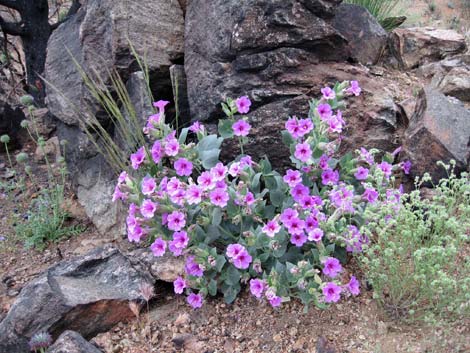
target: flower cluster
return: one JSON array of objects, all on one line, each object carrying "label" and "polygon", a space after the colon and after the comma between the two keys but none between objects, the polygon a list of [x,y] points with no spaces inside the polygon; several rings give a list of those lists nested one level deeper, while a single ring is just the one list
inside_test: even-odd
[{"label": "flower cluster", "polygon": [[[153,141],[152,147],[142,146],[130,158],[133,177],[124,172],[120,176],[113,196],[113,200],[124,200],[130,205],[127,220],[128,237],[130,242],[147,242],[155,257],[169,253],[186,258],[185,273],[174,281],[175,294],[187,293],[187,302],[194,308],[200,308],[206,296],[222,292],[227,302],[234,301],[243,284],[248,284],[253,297],[266,300],[275,308],[291,297],[298,297],[307,305],[313,303],[320,307],[340,300],[341,296],[358,295],[360,291],[359,281],[352,275],[348,280],[342,275],[347,253],[359,253],[369,240],[360,230],[365,221],[361,216],[368,207],[379,201],[399,204],[400,191],[392,188],[395,173],[401,170],[409,173],[410,163],[392,164],[397,153],[387,154],[380,162],[376,162],[377,150],[359,149],[356,157],[349,153],[337,160],[337,153],[345,122],[341,109],[345,96],[358,96],[362,92],[357,82],[353,81],[323,88],[321,100],[311,102],[309,116],[301,118],[294,116],[288,118],[282,136],[291,153],[292,168],[281,174],[273,169],[267,159],[256,161],[244,153],[243,147],[252,128],[244,114],[250,113],[251,101],[246,96],[223,103],[222,108],[228,118],[219,121],[219,135],[209,134],[202,123],[196,122],[179,133],[164,123],[166,101],[155,102],[156,114],[150,116],[144,131]],[[228,164],[219,161],[220,147],[224,139],[238,139],[241,154]]]}]

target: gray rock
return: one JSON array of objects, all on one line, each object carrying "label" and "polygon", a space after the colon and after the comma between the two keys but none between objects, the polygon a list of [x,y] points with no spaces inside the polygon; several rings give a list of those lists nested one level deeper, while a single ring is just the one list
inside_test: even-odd
[{"label": "gray rock", "polygon": [[155,257],[149,248],[138,249],[126,255],[130,260],[135,268],[148,272],[157,280],[171,283],[175,281],[178,276],[184,275],[185,271],[185,259],[183,256],[175,257],[167,253],[160,257]]},{"label": "gray rock", "polygon": [[177,115],[179,119],[179,124],[182,125],[190,121],[191,119],[188,97],[187,86],[187,81],[185,71],[183,65],[174,65],[170,67],[170,75],[172,83],[173,93],[173,101],[175,102],[175,106],[177,110]]},{"label": "gray rock", "polygon": [[48,331],[55,339],[64,331],[70,329],[78,332],[86,338],[90,338],[98,333],[108,330],[119,322],[131,318],[132,314],[127,302],[141,299],[139,287],[144,283],[153,285],[154,281],[150,274],[135,269],[128,258],[123,255],[116,249],[108,247],[96,250],[82,257],[72,260],[62,262],[50,268],[23,288],[20,295],[0,325],[0,352],[21,353],[28,351],[28,340],[37,332]]},{"label": "gray rock", "polygon": [[389,46],[391,53],[397,61],[400,68],[406,70],[413,69],[430,62],[437,61],[456,54],[463,53],[467,48],[464,36],[452,30],[416,27],[414,28],[399,28],[394,30],[391,34]]},{"label": "gray rock", "polygon": [[101,351],[82,337],[78,332],[68,330],[61,334],[54,344],[45,352],[50,353],[101,353]]},{"label": "gray rock", "polygon": [[437,166],[435,162],[442,161],[447,163],[453,158],[456,162],[457,171],[468,169],[470,154],[470,112],[464,107],[462,103],[454,98],[449,98],[441,93],[431,89],[424,89],[419,94],[415,113],[410,121],[410,125],[404,136],[403,149],[406,156],[413,163],[412,176],[420,176],[429,171],[435,182],[447,174],[442,167]]},{"label": "gray rock", "polygon": [[115,68],[124,75],[137,70],[129,42],[138,54],[146,59],[150,72],[161,77],[166,77],[167,82],[160,81],[160,85],[169,85],[169,68],[174,61],[181,60],[183,56],[183,43],[184,25],[183,12],[177,1],[158,0],[149,2],[144,0],[131,1],[119,0],[89,0],[75,16],[60,26],[52,35],[49,41],[45,72],[46,79],[50,84],[47,88],[47,99],[49,111],[66,124],[79,125],[77,110],[91,114],[96,114],[99,108],[88,93],[74,59],[88,73],[95,73],[102,77],[104,82],[108,80],[110,72]]},{"label": "gray rock", "polygon": [[382,55],[388,40],[388,34],[371,14],[362,6],[347,4],[341,4],[336,10],[333,24],[340,34],[346,38],[348,42],[348,47],[350,51],[350,57],[354,60],[363,64],[375,64]]}]

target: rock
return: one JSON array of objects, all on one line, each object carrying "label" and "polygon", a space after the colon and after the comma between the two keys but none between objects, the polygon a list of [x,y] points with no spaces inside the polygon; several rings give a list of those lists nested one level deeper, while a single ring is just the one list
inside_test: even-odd
[{"label": "rock", "polygon": [[46,108],[39,108],[31,110],[32,117],[29,116],[29,112],[27,108],[23,109],[24,114],[30,118],[34,119],[35,128],[40,135],[46,138],[56,129],[56,125],[48,109]]},{"label": "rock", "polygon": [[411,171],[413,176],[422,176],[426,171],[430,173],[434,181],[447,175],[443,168],[436,165],[439,160],[448,164],[451,159],[456,160],[456,172],[467,169],[470,157],[470,112],[458,100],[449,98],[433,89],[425,89],[419,93],[416,110],[404,135],[403,150],[406,158],[410,159],[413,165]]},{"label": "rock", "polygon": [[100,332],[108,330],[120,321],[132,318],[132,313],[127,302],[141,300],[140,288],[142,284],[153,285],[154,281],[149,274],[135,269],[129,260],[116,249],[109,247],[96,250],[82,257],[68,261],[64,261],[53,266],[23,288],[20,295],[0,325],[0,352],[21,353],[29,350],[27,345],[29,338],[37,332],[48,331],[55,339],[64,331],[68,329],[76,331],[88,339]]},{"label": "rock", "polygon": [[449,71],[436,86],[437,89],[446,95],[450,95],[464,101],[470,102],[470,67],[463,67],[461,68],[454,68]]},{"label": "rock", "polygon": [[144,248],[142,249],[138,249],[128,254],[127,255],[135,267],[144,271],[148,271],[157,280],[171,283],[176,280],[177,277],[184,274],[185,260],[183,256],[175,257],[167,253],[160,257],[155,257],[149,248]]},{"label": "rock", "polygon": [[56,341],[46,352],[49,353],[101,353],[101,351],[82,337],[80,334],[74,331],[64,331]]},{"label": "rock", "polygon": [[37,146],[34,154],[34,158],[36,162],[45,162],[46,156],[50,163],[54,163],[58,162],[61,156],[61,146],[58,137],[54,136],[46,141],[43,147]]},{"label": "rock", "polygon": [[143,0],[132,1],[118,0],[89,0],[74,16],[54,31],[49,40],[45,70],[46,79],[50,84],[47,88],[47,104],[52,114],[65,123],[72,125],[79,125],[77,108],[90,114],[96,114],[100,109],[90,96],[74,60],[88,73],[95,73],[102,77],[104,82],[108,81],[109,73],[114,69],[126,76],[137,67],[129,42],[140,56],[145,57],[150,73],[160,77],[155,88],[170,87],[169,67],[176,61],[181,60],[183,56],[183,43],[184,25],[183,12],[177,1],[158,0],[150,2]]},{"label": "rock", "polygon": [[427,63],[440,60],[446,57],[465,52],[467,47],[464,36],[452,30],[438,29],[427,27],[423,28],[419,27],[413,28],[400,28],[396,29],[392,32],[390,37],[389,48],[392,54],[398,62],[400,68],[406,70],[413,69]]},{"label": "rock", "polygon": [[[393,78],[377,78],[368,73],[366,68],[345,63],[351,51],[346,40],[333,25],[336,18],[328,15],[338,5],[337,1],[248,1],[235,5],[230,1],[210,1],[193,0],[188,8],[186,19],[185,69],[188,83],[188,95],[192,119],[205,121],[208,128],[213,130],[219,118],[223,115],[219,104],[228,97],[249,96],[252,102],[251,111],[248,115],[252,127],[246,152],[258,159],[267,153],[275,168],[289,164],[288,151],[281,141],[280,134],[288,115],[306,116],[309,108],[308,100],[318,96],[322,87],[346,80],[358,80],[364,89],[364,96],[348,101],[347,115],[348,125],[344,148],[353,148],[362,145],[390,150],[399,146],[397,136],[403,127],[402,112],[394,102],[397,89]],[[239,152],[237,142],[227,140],[223,147],[223,159],[227,160]],[[354,48],[359,48],[360,43],[356,41]]]},{"label": "rock", "polygon": [[[22,144],[26,139],[27,132],[20,126],[21,121],[25,119],[25,116],[20,108],[12,106],[6,102],[0,102],[0,136],[7,134],[10,136],[10,142],[8,146],[9,151],[12,151],[21,147]],[[5,147],[2,142],[0,145],[0,152],[5,152]]]},{"label": "rock", "polygon": [[355,61],[364,64],[375,64],[383,53],[388,41],[388,34],[366,8],[362,6],[343,3],[336,10],[333,25],[343,37],[347,38],[350,57]]}]

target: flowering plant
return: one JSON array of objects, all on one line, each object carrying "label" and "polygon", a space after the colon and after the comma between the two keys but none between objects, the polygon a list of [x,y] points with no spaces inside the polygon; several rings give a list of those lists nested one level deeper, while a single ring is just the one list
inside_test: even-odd
[{"label": "flowering plant", "polygon": [[[353,276],[346,276],[342,266],[346,259],[347,252],[359,252],[369,239],[358,231],[364,223],[363,214],[365,209],[380,198],[387,198],[394,202],[400,197],[399,191],[389,188],[394,179],[392,172],[401,169],[409,170],[409,164],[392,165],[394,154],[387,154],[379,164],[374,161],[377,150],[360,149],[354,159],[350,152],[340,159],[335,158],[341,139],[341,133],[345,123],[342,117],[343,98],[348,95],[359,95],[361,90],[357,82],[353,80],[322,89],[322,98],[311,102],[308,118],[289,117],[285,124],[286,130],[282,132],[283,140],[290,149],[293,168],[282,174],[273,169],[267,158],[255,161],[243,152],[251,127],[244,115],[250,111],[251,102],[247,96],[227,100],[222,106],[227,118],[219,122],[219,135],[209,134],[201,123],[196,122],[178,134],[165,121],[165,100],[154,103],[159,112],[150,117],[144,132],[155,141],[151,147],[142,146],[131,157],[132,169],[141,171],[142,177],[133,177],[124,172],[120,175],[113,199],[127,200],[130,205],[127,219],[128,237],[131,242],[147,242],[155,256],[161,256],[170,251],[174,256],[185,256],[185,274],[174,282],[175,293],[186,293],[188,303],[195,308],[201,307],[204,297],[221,291],[229,304],[235,299],[243,284],[249,285],[251,293],[258,298],[265,298],[274,308],[293,297],[299,297],[306,306],[312,303],[320,307],[339,300],[342,295],[359,295],[359,281]],[[223,140],[237,138],[242,153],[226,165],[218,160]]]}]

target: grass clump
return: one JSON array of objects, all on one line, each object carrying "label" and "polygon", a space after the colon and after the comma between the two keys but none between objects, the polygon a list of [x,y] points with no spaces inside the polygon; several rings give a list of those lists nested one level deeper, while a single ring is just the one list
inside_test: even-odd
[{"label": "grass clump", "polygon": [[[403,197],[399,207],[386,201],[379,203],[375,210],[370,210],[366,216],[372,220],[367,227],[371,243],[358,258],[367,278],[374,290],[374,296],[392,316],[410,321],[423,320],[430,323],[436,320],[454,321],[469,315],[470,311],[470,178],[468,172],[457,177],[449,166],[444,166],[450,173],[448,178],[441,180],[432,191],[430,197],[422,197],[418,189]],[[426,174],[419,182],[418,187],[431,179]]]}]

